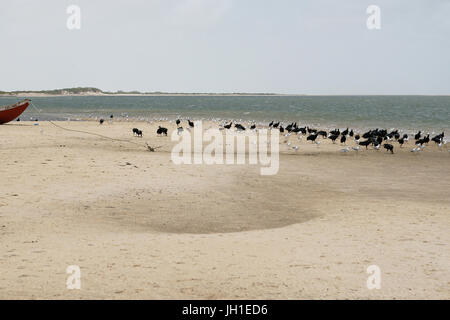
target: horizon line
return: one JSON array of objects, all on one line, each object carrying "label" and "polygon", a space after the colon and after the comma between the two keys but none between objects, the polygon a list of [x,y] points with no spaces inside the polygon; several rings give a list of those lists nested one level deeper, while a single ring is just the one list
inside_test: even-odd
[{"label": "horizon line", "polygon": [[38,90],[18,90],[6,91],[0,90],[0,96],[22,96],[26,95],[31,96],[112,96],[110,95],[119,96],[165,96],[176,95],[181,96],[185,95],[209,96],[207,95],[228,96],[237,96],[241,95],[254,96],[450,96],[450,94],[439,94],[411,93],[407,94],[397,93],[336,93],[329,94],[311,93],[291,93],[269,92],[177,92],[155,91],[142,92],[138,90],[125,90],[107,91],[94,87],[71,87],[69,88],[50,89]]}]

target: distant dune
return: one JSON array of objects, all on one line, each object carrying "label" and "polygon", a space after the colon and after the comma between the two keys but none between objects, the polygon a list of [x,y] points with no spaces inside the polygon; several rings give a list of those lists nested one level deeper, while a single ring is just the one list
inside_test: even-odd
[{"label": "distant dune", "polygon": [[164,92],[150,92],[128,91],[124,91],[120,90],[115,92],[109,92],[93,87],[78,87],[76,88],[68,88],[48,90],[39,90],[9,91],[0,91],[0,96],[37,97],[62,96],[138,96],[264,96],[268,95],[273,96],[283,95],[285,94],[267,93],[188,93],[178,92],[174,93]]}]

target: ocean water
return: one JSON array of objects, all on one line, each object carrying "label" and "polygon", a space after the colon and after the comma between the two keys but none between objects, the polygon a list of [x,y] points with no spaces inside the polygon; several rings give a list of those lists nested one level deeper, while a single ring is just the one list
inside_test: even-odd
[{"label": "ocean water", "polygon": [[[430,130],[437,131],[450,129],[450,96],[85,96],[67,97],[39,97],[31,98],[33,102],[42,112],[38,113],[31,107],[21,116],[22,121],[37,117],[41,120],[76,120],[106,118],[112,113],[116,119],[129,120],[145,120],[149,121],[165,119],[172,120],[179,117],[195,120],[225,120],[254,121],[258,123],[267,123],[273,120],[287,122],[297,121],[301,126],[306,125],[327,128],[343,128],[348,126],[354,128],[398,128],[406,130]],[[23,98],[0,97],[0,106],[16,102]]]}]

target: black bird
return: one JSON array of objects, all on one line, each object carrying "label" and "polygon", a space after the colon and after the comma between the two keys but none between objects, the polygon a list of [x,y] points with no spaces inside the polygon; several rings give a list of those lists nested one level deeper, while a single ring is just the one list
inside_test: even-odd
[{"label": "black bird", "polygon": [[355,136],[355,140],[360,140],[360,138],[361,138],[359,134],[356,134]]},{"label": "black bird", "polygon": [[113,119],[113,115],[111,113],[110,118],[111,119]]},{"label": "black bird", "polygon": [[[256,129],[256,125],[254,124],[249,128],[252,130]],[[280,130],[281,132],[281,129]]]},{"label": "black bird", "polygon": [[273,124],[273,128],[277,128],[279,126],[280,122],[275,123]]},{"label": "black bird", "polygon": [[292,123],[290,124],[288,126],[287,125],[285,129],[287,130],[285,131],[291,132],[293,128],[293,125],[295,124]]},{"label": "black bird", "polygon": [[398,141],[399,145],[400,143],[400,147],[402,147],[403,143],[404,145],[405,139],[406,138],[402,138],[398,139]]},{"label": "black bird", "polygon": [[419,140],[421,136],[421,131],[419,131],[415,136],[415,140]]},{"label": "black bird", "polygon": [[163,135],[167,136],[168,129],[160,126],[159,127],[157,130],[157,134],[159,135]]},{"label": "black bird", "polygon": [[360,147],[361,146],[365,146],[367,150],[368,144],[369,146],[372,142],[372,140],[370,139],[367,140],[359,142]]},{"label": "black bird", "polygon": [[20,121],[20,117],[15,121],[19,121],[18,122]]},{"label": "black bird", "polygon": [[194,127],[194,123],[192,121],[188,120],[187,119],[189,126],[193,128]]},{"label": "black bird", "polygon": [[136,128],[133,128],[132,131],[133,131],[133,135],[135,135],[139,137],[142,137],[143,134],[142,131]]},{"label": "black bird", "polygon": [[335,135],[331,134],[328,138],[332,140],[334,144],[336,140],[339,136],[340,135],[334,134]]},{"label": "black bird", "polygon": [[245,127],[240,124],[235,124],[235,128],[239,130],[245,131],[247,129]]},{"label": "black bird", "polygon": [[392,136],[396,136],[394,135],[398,134],[398,130],[394,130],[390,132],[391,137]]},{"label": "black bird", "polygon": [[284,133],[285,129],[281,126],[280,125],[279,129],[281,133]]},{"label": "black bird", "polygon": [[349,131],[349,130],[348,126],[347,129],[342,132],[343,137],[344,136],[348,135]]},{"label": "black bird", "polygon": [[226,129],[230,129],[232,125],[232,123],[231,121],[228,125],[224,125],[225,130]]},{"label": "black bird", "polygon": [[308,132],[308,133],[312,134],[313,133],[317,133],[317,129],[312,129],[308,127],[306,128]]},{"label": "black bird", "polygon": [[181,122],[180,119],[177,119],[176,122],[177,128],[179,126]]},{"label": "black bird", "polygon": [[342,135],[340,140],[341,144],[345,144],[346,140],[346,135]]},{"label": "black bird", "polygon": [[104,119],[100,119],[99,122],[101,124],[105,123],[104,122]]},{"label": "black bird", "polygon": [[354,132],[352,128],[350,132],[349,131],[349,136],[352,137],[354,136]]},{"label": "black bird", "polygon": [[322,130],[322,131],[317,132],[317,135],[322,136],[324,138],[328,137],[327,136],[327,132]]},{"label": "black bird", "polygon": [[370,130],[369,131],[364,133],[362,136],[363,138],[367,139],[372,136],[372,132],[374,131]]},{"label": "black bird", "polygon": [[394,153],[393,150],[394,149],[393,145],[389,144],[384,144],[384,148],[388,151],[389,151],[393,154]]},{"label": "black bird", "polygon": [[380,136],[378,136],[375,141],[379,146],[383,141],[383,138]]},{"label": "black bird", "polygon": [[420,145],[426,144],[430,141],[429,136],[428,134],[428,136],[421,139],[418,139],[415,144],[417,145],[421,144]]},{"label": "black bird", "polygon": [[429,133],[428,136],[425,137],[421,139],[418,139],[415,144],[417,145],[421,144],[420,145],[426,144],[430,141],[429,137]]},{"label": "black bird", "polygon": [[402,138],[404,139],[408,139],[408,134],[404,134]]},{"label": "black bird", "polygon": [[340,130],[338,129],[336,129],[329,132],[329,134],[334,136],[335,135],[339,136],[340,134]]},{"label": "black bird", "polygon": [[307,137],[307,141],[310,141],[315,142],[316,138],[317,138],[318,134],[312,134]]},{"label": "black bird", "polygon": [[437,144],[441,143],[443,139],[444,135],[444,132],[442,132],[442,134],[437,135],[430,140],[434,141]]},{"label": "black bird", "polygon": [[272,127],[274,123],[274,121],[272,121],[269,123],[269,127]]}]

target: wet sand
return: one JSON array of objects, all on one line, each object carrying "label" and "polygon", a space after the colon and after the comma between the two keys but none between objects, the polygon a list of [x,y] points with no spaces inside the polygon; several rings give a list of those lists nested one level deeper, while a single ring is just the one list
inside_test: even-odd
[{"label": "wet sand", "polygon": [[[280,172],[272,176],[260,176],[260,165],[176,165],[171,161],[170,152],[174,143],[167,137],[156,137],[157,123],[108,122],[101,126],[94,122],[58,122],[61,126],[74,130],[83,130],[134,142],[114,141],[78,132],[62,130],[45,121],[35,126],[30,121],[0,126],[0,151],[2,163],[0,170],[0,299],[41,299],[311,299],[450,299],[450,180],[450,154],[444,146],[441,150],[432,143],[418,154],[411,153],[412,143],[400,150],[396,144],[395,154],[363,148],[358,152],[339,152],[344,146],[324,141],[318,146],[292,136],[286,141],[299,146],[297,153],[281,138]],[[81,290],[68,290],[66,268],[70,265],[79,265],[81,269]],[[377,264],[381,270],[381,289],[368,290],[366,268]],[[144,130],[144,138],[132,137],[133,126]],[[145,143],[161,147],[155,152],[146,151]],[[163,124],[173,131],[175,124]]]}]

